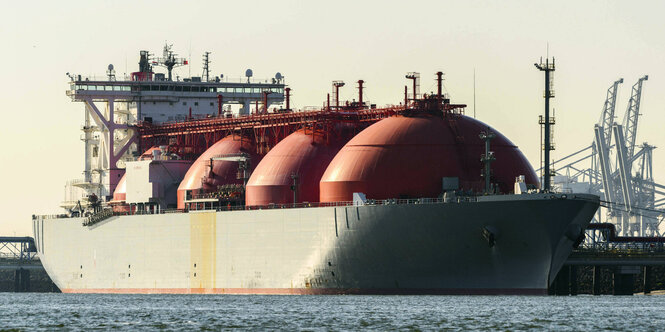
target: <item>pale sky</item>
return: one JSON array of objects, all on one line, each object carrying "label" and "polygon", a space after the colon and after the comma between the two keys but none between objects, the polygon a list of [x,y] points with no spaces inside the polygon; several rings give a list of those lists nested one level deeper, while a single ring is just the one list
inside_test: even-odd
[{"label": "pale sky", "polygon": [[364,79],[367,99],[379,105],[401,102],[406,71],[421,72],[421,92],[435,91],[435,71],[445,72],[445,86],[455,103],[467,103],[467,115],[473,115],[473,73],[475,68],[477,118],[495,127],[521,148],[536,169],[539,162],[539,134],[538,117],[543,111],[543,74],[532,65],[548,52],[556,58],[554,106],[556,117],[554,158],[560,158],[590,144],[609,85],[620,76],[624,78],[617,107],[619,123],[623,118],[632,84],[646,73],[650,79],[644,85],[638,141],[662,147],[654,151],[654,169],[657,182],[664,183],[665,145],[665,62],[665,1],[412,1],[159,1],[4,1],[0,3],[0,62],[3,66],[0,87],[3,120],[0,124],[1,159],[0,172],[5,178],[0,195],[0,235],[31,235],[31,214],[59,213],[66,180],[83,177],[83,142],[79,140],[84,107],[67,99],[67,72],[101,76],[111,62],[120,74],[137,70],[138,52],[143,49],[159,54],[165,41],[174,44],[174,51],[185,57],[191,56],[191,68],[179,68],[180,75],[201,75],[201,53],[211,51],[211,73],[240,78],[249,67],[257,78],[269,78],[281,71],[293,91],[292,103],[296,108],[321,105],[334,79],[348,82],[339,94],[342,100],[357,98],[354,81]]}]

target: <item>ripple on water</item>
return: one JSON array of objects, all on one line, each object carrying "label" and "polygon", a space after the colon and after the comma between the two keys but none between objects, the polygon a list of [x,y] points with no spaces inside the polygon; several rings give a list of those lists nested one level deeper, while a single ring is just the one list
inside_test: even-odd
[{"label": "ripple on water", "polygon": [[125,331],[144,330],[224,330],[233,329],[256,330],[288,330],[315,331],[364,329],[369,330],[523,330],[660,330],[665,324],[665,296],[642,296],[622,297],[604,296],[550,297],[458,296],[243,296],[221,295],[133,295],[35,294],[1,293],[0,298],[0,331],[27,330],[46,331],[68,329],[76,330],[109,329]]}]

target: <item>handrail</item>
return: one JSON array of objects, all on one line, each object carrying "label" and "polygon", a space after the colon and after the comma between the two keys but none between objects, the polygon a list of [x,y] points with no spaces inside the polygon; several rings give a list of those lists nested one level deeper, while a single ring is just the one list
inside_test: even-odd
[{"label": "handrail", "polygon": [[279,85],[285,85],[285,81],[281,79],[280,83],[272,83],[272,79],[260,79],[250,78],[249,83],[247,78],[230,78],[224,77],[219,80],[204,80],[202,77],[200,81],[195,82],[191,81],[185,82],[184,79],[191,79],[191,77],[187,78],[182,77],[177,80],[170,81],[166,80],[158,80],[154,74],[160,74],[154,72],[152,80],[143,80],[137,81],[132,79],[131,75],[125,74],[115,74],[115,80],[110,80],[108,75],[91,75],[87,76],[72,74],[70,83],[78,84],[115,82],[113,83],[145,83],[149,82],[164,83],[185,83],[208,84],[220,84],[225,83],[248,84]]},{"label": "handrail", "polygon": [[[307,202],[283,204],[252,205],[212,206],[205,206],[199,209],[182,210],[180,209],[161,209],[155,212],[151,211],[114,211],[111,209],[106,209],[85,218],[83,225],[91,225],[97,223],[113,216],[134,215],[145,215],[175,213],[187,213],[193,211],[249,211],[279,209],[306,208],[329,207],[336,207],[357,206],[353,201],[339,201],[337,202]],[[477,202],[477,196],[457,196],[453,199],[433,198],[397,199],[374,200],[370,199],[358,206],[364,205],[369,206],[394,205],[429,204],[460,203]],[[66,215],[43,215],[41,216],[32,216],[35,218],[49,219],[60,218],[70,218]]]},{"label": "handrail", "polygon": [[105,209],[103,210],[93,214],[92,215],[85,218],[83,222],[83,226],[89,226],[95,224],[111,217],[115,215],[112,209]]}]

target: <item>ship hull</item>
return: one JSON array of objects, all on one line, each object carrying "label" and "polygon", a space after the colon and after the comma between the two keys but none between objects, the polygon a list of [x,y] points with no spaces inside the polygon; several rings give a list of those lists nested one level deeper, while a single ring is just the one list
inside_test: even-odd
[{"label": "ship hull", "polygon": [[418,204],[393,204],[231,211],[198,211],[168,214],[115,216],[91,226],[82,226],[82,218],[37,218],[33,222],[36,243],[42,263],[54,282],[63,292],[80,293],[209,293],[244,294],[544,294],[571,251],[576,236],[587,226],[598,206],[598,196],[574,195],[533,194],[482,197],[473,202]]}]

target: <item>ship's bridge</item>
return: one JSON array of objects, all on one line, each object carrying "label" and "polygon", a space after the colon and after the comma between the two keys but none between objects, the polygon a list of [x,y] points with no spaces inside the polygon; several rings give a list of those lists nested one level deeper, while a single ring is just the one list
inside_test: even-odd
[{"label": "ship's bridge", "polygon": [[70,77],[69,89],[65,92],[74,102],[82,102],[85,106],[85,122],[82,127],[83,133],[81,138],[85,146],[85,166],[83,179],[78,179],[69,186],[66,202],[85,202],[86,197],[93,193],[103,199],[110,197],[124,171],[125,162],[133,159],[138,154],[136,142],[138,138],[135,126],[139,122],[158,124],[168,122],[176,122],[196,118],[221,117],[239,117],[255,113],[269,112],[272,105],[280,105],[284,100],[285,87],[284,78],[278,73],[275,78],[264,80],[248,77],[236,80],[217,77],[209,80],[196,77],[168,80],[163,73],[138,72],[131,75],[117,78],[109,65],[109,74],[104,77],[88,77],[66,74]]},{"label": "ship's bridge", "polygon": [[223,108],[224,105],[237,104],[243,106],[233,115],[240,116],[249,114],[252,104],[261,104],[261,108],[265,108],[264,102],[270,105],[283,103],[284,97],[284,91],[285,85],[282,80],[272,80],[222,81],[218,79],[214,81],[203,81],[199,78],[195,77],[181,81],[169,81],[161,78],[156,74],[154,80],[145,80],[141,81],[125,80],[120,81],[73,75],[67,95],[71,97],[73,101],[107,101],[111,99],[115,101],[133,103],[129,106],[135,107],[137,120],[158,123],[172,121],[184,120],[187,116],[199,116],[218,115],[223,110],[230,115],[230,109]]}]

